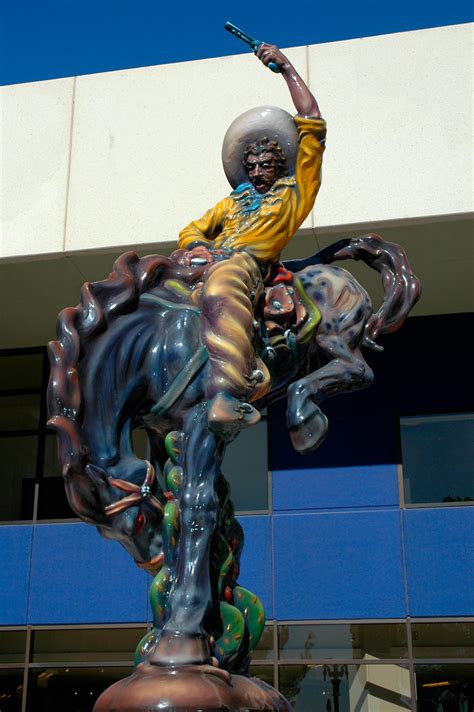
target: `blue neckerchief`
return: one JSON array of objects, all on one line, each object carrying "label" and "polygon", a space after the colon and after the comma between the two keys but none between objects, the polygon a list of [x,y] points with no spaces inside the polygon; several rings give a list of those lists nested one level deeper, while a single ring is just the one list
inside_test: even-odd
[{"label": "blue neckerchief", "polygon": [[240,208],[245,215],[255,211],[259,210],[260,206],[265,194],[259,193],[249,181],[245,183],[242,183],[233,190],[230,196],[240,203]]}]

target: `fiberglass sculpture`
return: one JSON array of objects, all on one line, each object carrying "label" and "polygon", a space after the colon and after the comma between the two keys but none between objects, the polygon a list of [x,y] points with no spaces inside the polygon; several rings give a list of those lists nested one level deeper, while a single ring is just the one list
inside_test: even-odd
[{"label": "fiberglass sculpture", "polygon": [[[168,257],[123,253],[106,280],[83,286],[78,307],[64,309],[58,317],[58,339],[50,343],[49,425],[57,432],[66,490],[72,510],[106,537],[118,540],[138,564],[153,576],[150,593],[154,627],[137,646],[134,675],[108,689],[98,700],[95,710],[292,710],[288,702],[274,689],[248,675],[250,657],[263,631],[266,616],[257,594],[239,586],[239,560],[243,544],[242,528],[234,516],[229,487],[221,470],[226,444],[259,420],[261,410],[279,398],[287,398],[287,423],[293,445],[301,454],[316,449],[329,428],[320,404],[326,397],[368,386],[374,378],[361,349],[377,347],[377,336],[399,329],[420,294],[419,283],[411,271],[403,250],[374,234],[340,241],[308,259],[282,263],[279,256],[311,210],[320,187],[326,128],[314,96],[284,54],[275,46],[256,42],[255,55],[286,81],[296,110],[295,117],[273,106],[248,110],[230,126],[223,144],[223,164],[233,192],[180,232],[177,249]],[[349,272],[331,263],[346,259],[362,260],[381,274],[385,297],[375,312],[367,293]],[[151,459],[145,462],[134,453],[131,435],[137,427],[147,432]]]}]

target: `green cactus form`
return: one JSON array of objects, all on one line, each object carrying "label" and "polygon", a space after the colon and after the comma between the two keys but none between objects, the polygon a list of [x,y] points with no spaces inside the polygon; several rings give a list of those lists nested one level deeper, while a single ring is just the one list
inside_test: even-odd
[{"label": "green cactus form", "polygon": [[183,469],[176,464],[182,449],[184,433],[177,431],[173,431],[165,438],[165,445],[169,458],[163,467],[165,482],[168,490],[165,494],[167,501],[164,508],[162,528],[164,561],[163,565],[154,578],[150,590],[150,601],[153,618],[153,629],[145,635],[139,643],[135,653],[134,664],[138,665],[144,660],[152,645],[157,643],[165,616],[167,603],[173,581],[172,570],[177,557],[177,549],[180,525],[180,511],[178,499],[181,492],[183,481]]},{"label": "green cactus form", "polygon": [[[215,485],[219,501],[219,516],[211,547],[211,580],[216,608],[210,626],[210,639],[212,654],[218,666],[231,672],[244,672],[248,669],[249,655],[257,645],[264,629],[265,617],[263,605],[256,595],[237,584],[240,554],[243,546],[243,531],[235,516],[228,483],[222,474]],[[177,558],[181,514],[179,503],[184,481],[184,474],[181,465],[184,443],[184,432],[172,431],[166,436],[165,447],[169,458],[162,469],[167,488],[162,527],[164,562],[153,580],[150,591],[150,599],[153,616],[153,628],[138,644],[135,656],[135,665],[139,665],[159,640],[162,627],[166,619],[167,604],[173,583],[173,573]]]}]

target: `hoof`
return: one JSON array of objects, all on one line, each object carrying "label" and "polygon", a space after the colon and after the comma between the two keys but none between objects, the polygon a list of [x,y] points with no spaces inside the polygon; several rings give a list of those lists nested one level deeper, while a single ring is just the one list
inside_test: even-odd
[{"label": "hoof", "polygon": [[209,428],[212,432],[226,441],[232,441],[242,429],[249,427],[259,422],[261,415],[252,405],[242,402],[228,394],[218,393],[210,403],[208,419]]},{"label": "hoof", "polygon": [[312,415],[300,423],[296,426],[290,427],[289,431],[293,446],[296,451],[303,454],[309,453],[315,450],[322,443],[328,432],[328,419],[316,406],[317,410]]}]

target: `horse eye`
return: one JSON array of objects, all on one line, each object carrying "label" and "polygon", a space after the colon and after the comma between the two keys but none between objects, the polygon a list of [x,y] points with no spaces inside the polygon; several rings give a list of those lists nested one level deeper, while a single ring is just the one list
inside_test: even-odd
[{"label": "horse eye", "polygon": [[144,516],[141,512],[137,514],[137,516],[135,522],[134,532],[135,534],[139,534],[141,530],[142,530],[145,523],[145,518]]}]

